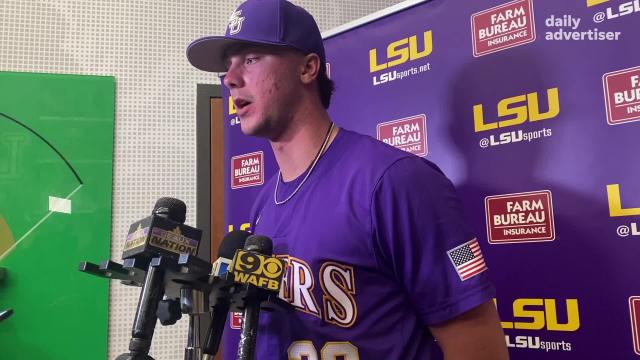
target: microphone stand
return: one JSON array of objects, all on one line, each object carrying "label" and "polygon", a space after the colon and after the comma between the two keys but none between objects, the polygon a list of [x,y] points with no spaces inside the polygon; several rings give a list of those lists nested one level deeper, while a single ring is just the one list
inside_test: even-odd
[{"label": "microphone stand", "polygon": [[[2,321],[8,318],[13,314],[13,310],[11,309],[8,309],[0,311],[0,321]],[[0,268],[0,281],[4,281],[4,280],[6,276],[6,269],[1,267]]]},{"label": "microphone stand", "polygon": [[257,331],[259,318],[260,306],[262,302],[265,298],[260,290],[248,286],[247,292],[247,296],[245,299],[245,305],[243,317],[243,322],[237,355],[239,360],[255,360],[255,346],[257,338]]},{"label": "microphone stand", "polygon": [[[132,336],[129,346],[129,353],[119,355],[115,360],[155,360],[148,354],[157,320],[160,319],[163,325],[173,325],[180,317],[182,312],[190,315],[188,344],[185,349],[185,360],[200,360],[201,352],[199,328],[200,328],[200,315],[209,311],[208,307],[211,287],[208,282],[212,264],[189,254],[181,254],[178,259],[166,256],[159,256],[152,258],[150,262],[142,258],[125,259],[123,265],[109,260],[103,261],[99,266],[89,262],[80,263],[79,270],[88,274],[100,277],[119,280],[126,285],[142,287],[132,330]],[[180,301],[179,311],[172,305]],[[166,293],[168,299],[162,300]]]},{"label": "microphone stand", "polygon": [[121,354],[115,360],[155,360],[147,354],[149,352],[157,318],[157,313],[158,305],[164,294],[164,285],[163,283],[167,259],[161,256],[152,259],[148,269],[140,296],[136,313],[132,329],[132,337],[129,344],[130,353]]},{"label": "microphone stand", "polygon": [[180,303],[182,312],[189,315],[189,326],[187,344],[185,351],[184,360],[200,360],[202,356],[202,349],[200,343],[200,314],[206,313],[208,310],[208,297],[205,297],[202,291],[188,287],[184,287],[180,289]]}]

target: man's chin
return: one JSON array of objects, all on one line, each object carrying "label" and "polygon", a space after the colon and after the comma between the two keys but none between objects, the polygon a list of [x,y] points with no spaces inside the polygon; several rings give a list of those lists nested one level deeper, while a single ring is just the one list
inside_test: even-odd
[{"label": "man's chin", "polygon": [[241,130],[244,135],[263,138],[271,141],[276,137],[277,129],[273,127],[273,122],[268,119],[262,118],[253,118],[255,117],[248,118],[240,118],[240,124]]},{"label": "man's chin", "polygon": [[241,130],[244,135],[261,137],[262,135],[261,126],[258,125],[260,124],[251,124],[251,122],[247,120],[243,121],[244,120],[240,119],[240,124]]}]

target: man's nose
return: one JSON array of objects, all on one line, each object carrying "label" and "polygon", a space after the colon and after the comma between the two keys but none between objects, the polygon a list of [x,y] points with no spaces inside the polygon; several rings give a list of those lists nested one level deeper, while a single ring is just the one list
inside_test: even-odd
[{"label": "man's nose", "polygon": [[224,76],[223,82],[226,87],[232,89],[230,88],[235,88],[240,87],[243,85],[239,67],[232,64],[230,65],[228,70]]}]

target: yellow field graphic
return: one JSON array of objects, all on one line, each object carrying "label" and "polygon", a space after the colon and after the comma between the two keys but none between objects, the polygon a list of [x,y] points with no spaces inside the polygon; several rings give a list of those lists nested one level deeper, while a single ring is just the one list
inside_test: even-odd
[{"label": "yellow field graphic", "polygon": [[12,234],[11,230],[1,214],[0,215],[0,254],[2,254],[11,247],[12,247],[15,242],[15,240]]}]

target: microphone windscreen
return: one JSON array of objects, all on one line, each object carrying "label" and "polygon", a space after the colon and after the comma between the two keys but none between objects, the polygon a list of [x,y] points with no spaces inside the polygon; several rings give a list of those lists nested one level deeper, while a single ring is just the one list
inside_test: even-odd
[{"label": "microphone windscreen", "polygon": [[252,235],[247,238],[245,244],[244,249],[248,251],[254,251],[266,255],[271,255],[273,251],[273,247],[272,240],[266,236],[258,235]]},{"label": "microphone windscreen", "polygon": [[152,212],[152,215],[157,215],[166,217],[178,223],[183,224],[186,218],[186,204],[181,200],[169,197],[164,197],[159,199],[158,199],[156,203]]},{"label": "microphone windscreen", "polygon": [[218,256],[222,258],[232,259],[234,257],[236,250],[240,250],[244,248],[246,239],[251,235],[249,232],[242,230],[235,230],[226,234],[223,239],[220,245],[218,252]]}]

